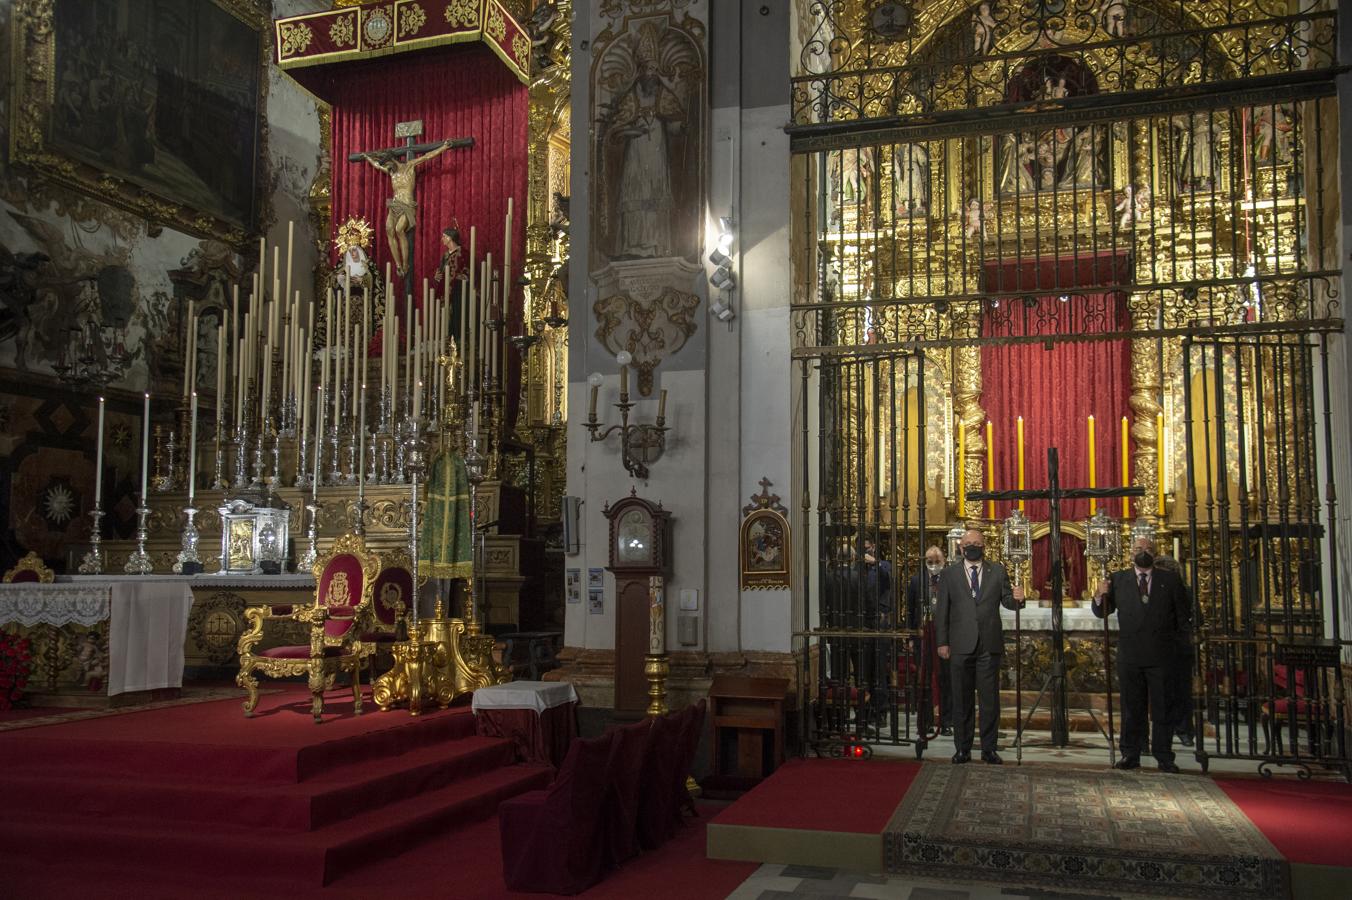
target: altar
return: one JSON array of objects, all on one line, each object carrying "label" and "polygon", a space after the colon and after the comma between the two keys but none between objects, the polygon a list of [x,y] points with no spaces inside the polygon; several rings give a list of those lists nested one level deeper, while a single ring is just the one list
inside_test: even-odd
[{"label": "altar", "polygon": [[[1107,690],[1104,650],[1104,620],[1097,617],[1090,607],[1062,608],[1062,629],[1064,636],[1067,690],[1075,694],[1099,694]],[[1026,696],[1036,695],[1051,667],[1053,623],[1053,609],[1045,607],[1029,607],[1019,612],[1018,658],[1022,665],[1022,687]],[[1014,691],[1016,656],[1007,649],[1002,668],[1001,689]],[[1002,608],[1000,612],[1007,644],[1010,650],[1016,639],[1014,611]],[[1119,626],[1117,616],[1111,616],[1105,621],[1112,640],[1109,657],[1115,664],[1116,634]]]}]

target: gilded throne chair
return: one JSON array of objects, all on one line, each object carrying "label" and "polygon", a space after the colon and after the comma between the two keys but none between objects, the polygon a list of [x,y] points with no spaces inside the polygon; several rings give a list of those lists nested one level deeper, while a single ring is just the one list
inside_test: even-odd
[{"label": "gilded throne chair", "polygon": [[381,568],[374,582],[372,596],[372,613],[360,639],[362,659],[372,659],[382,652],[389,653],[391,646],[399,640],[399,631],[414,597],[414,586],[412,568],[407,550],[397,549],[381,552]]},{"label": "gilded throne chair", "polygon": [[[259,700],[256,673],[274,678],[306,676],[312,696],[312,711],[316,725],[322,721],[323,694],[339,672],[351,674],[355,714],[361,714],[360,672],[363,659],[363,637],[370,627],[373,588],[381,567],[380,557],[367,549],[361,536],[348,534],[336,539],[330,551],[317,559],[313,569],[317,585],[313,606],[259,606],[244,610],[248,627],[238,642],[240,669],[236,682],[248,694],[243,705],[246,717],[251,716]],[[257,651],[253,648],[264,639],[268,623],[296,622],[308,629],[310,643],[278,646]]]}]

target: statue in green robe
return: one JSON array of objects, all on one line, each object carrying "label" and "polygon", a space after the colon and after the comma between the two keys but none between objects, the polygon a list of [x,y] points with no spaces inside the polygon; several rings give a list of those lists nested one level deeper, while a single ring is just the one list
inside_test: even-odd
[{"label": "statue in green robe", "polygon": [[463,458],[451,449],[445,449],[435,458],[429,470],[426,499],[419,544],[419,573],[426,577],[442,579],[469,579],[472,575],[471,488]]}]

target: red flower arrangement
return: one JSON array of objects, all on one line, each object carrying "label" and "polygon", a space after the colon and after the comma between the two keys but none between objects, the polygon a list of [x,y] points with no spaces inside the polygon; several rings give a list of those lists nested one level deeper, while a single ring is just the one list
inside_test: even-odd
[{"label": "red flower arrangement", "polygon": [[0,631],[0,711],[11,709],[20,699],[27,685],[32,667],[31,644],[29,638]]}]

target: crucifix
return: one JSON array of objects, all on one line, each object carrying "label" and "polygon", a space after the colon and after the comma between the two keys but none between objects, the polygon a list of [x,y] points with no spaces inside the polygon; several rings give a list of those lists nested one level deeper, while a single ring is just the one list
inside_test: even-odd
[{"label": "crucifix", "polygon": [[[1068,697],[1067,693],[1062,603],[1064,588],[1064,573],[1061,554],[1061,501],[1069,499],[1136,497],[1145,495],[1144,487],[1100,488],[1064,488],[1060,486],[1058,448],[1048,448],[1048,487],[1041,490],[1010,490],[973,492],[967,495],[971,500],[1047,500],[1049,504],[1048,538],[1050,553],[1052,604],[1052,640],[1051,669],[1045,680],[1038,699],[1028,713],[1030,719],[1043,695],[1050,696],[1051,730],[1051,745],[1060,749],[1069,745]],[[1110,712],[1112,699],[1108,696]]]},{"label": "crucifix", "polygon": [[440,142],[414,143],[415,138],[421,136],[423,125],[421,120],[396,123],[395,137],[404,140],[403,146],[354,153],[348,156],[349,162],[366,162],[391,178],[392,196],[387,202],[386,235],[395,269],[404,281],[405,294],[413,294],[412,264],[417,207],[415,191],[416,167],[450,149],[475,145],[472,137],[449,139]]}]

